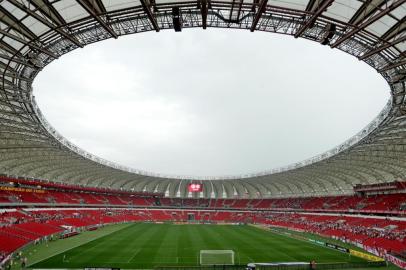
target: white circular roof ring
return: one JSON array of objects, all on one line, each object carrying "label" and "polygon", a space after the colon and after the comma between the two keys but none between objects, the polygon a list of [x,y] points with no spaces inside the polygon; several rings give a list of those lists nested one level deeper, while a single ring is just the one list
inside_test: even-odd
[{"label": "white circular roof ring", "polygon": [[240,2],[220,2],[203,0],[194,2],[98,1],[96,5],[86,1],[60,1],[50,5],[38,0],[29,7],[15,0],[1,2],[1,21],[6,27],[0,33],[2,79],[0,84],[1,118],[0,122],[2,143],[0,165],[4,174],[38,178],[67,183],[167,193],[171,196],[187,197],[187,184],[192,181],[186,176],[167,176],[127,168],[96,157],[71,144],[46,123],[33,98],[31,84],[37,73],[46,65],[71,50],[105,39],[139,32],[196,27],[209,27],[232,28],[280,33],[308,39],[346,52],[369,64],[383,76],[390,86],[392,97],[377,118],[361,132],[339,146],[317,157],[282,168],[249,175],[200,179],[204,186],[203,197],[227,197],[244,196],[252,198],[261,197],[340,194],[351,193],[355,183],[375,183],[405,178],[405,159],[403,122],[406,68],[405,53],[405,26],[406,0],[391,1],[377,0],[368,2],[332,0],[318,1],[307,0]]}]

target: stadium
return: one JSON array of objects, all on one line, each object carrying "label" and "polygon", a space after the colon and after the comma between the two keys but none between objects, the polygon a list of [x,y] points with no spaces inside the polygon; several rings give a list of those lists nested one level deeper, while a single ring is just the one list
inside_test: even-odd
[{"label": "stadium", "polygon": [[[0,0],[0,269],[257,269],[406,269],[406,0],[199,0],[195,1],[163,0]],[[164,30],[180,32],[187,28],[216,28],[268,32],[303,38],[342,51],[367,64],[378,72],[389,85],[391,96],[380,113],[368,126],[340,145],[322,154],[288,166],[252,174],[222,177],[204,177],[193,179],[187,177],[166,175],[129,168],[100,158],[76,146],[55,130],[44,117],[34,98],[32,83],[42,69],[65,54],[93,43],[130,34]]]}]

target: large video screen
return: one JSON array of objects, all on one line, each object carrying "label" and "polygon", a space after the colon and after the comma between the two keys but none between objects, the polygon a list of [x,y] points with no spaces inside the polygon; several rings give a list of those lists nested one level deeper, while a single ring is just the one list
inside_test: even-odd
[{"label": "large video screen", "polygon": [[202,192],[203,190],[203,185],[199,183],[192,183],[188,185],[188,191],[191,192]]}]

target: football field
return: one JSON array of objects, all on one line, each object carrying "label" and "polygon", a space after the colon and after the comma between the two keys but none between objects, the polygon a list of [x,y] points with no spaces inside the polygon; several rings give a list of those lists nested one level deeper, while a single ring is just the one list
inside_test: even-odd
[{"label": "football field", "polygon": [[[250,262],[308,262],[312,260],[319,262],[357,262],[362,260],[354,257],[350,258],[347,254],[310,243],[292,238],[255,227],[242,225],[183,225],[138,223],[120,227],[120,228],[105,235],[88,239],[88,241],[50,255],[49,257],[38,261],[29,263],[29,268],[73,268],[96,267],[114,267],[130,269],[149,269],[159,266],[173,266],[177,265],[196,266],[200,264],[199,260],[201,250],[232,250],[234,254],[234,264],[246,264]],[[60,245],[65,241],[74,241],[81,234],[70,239],[56,241]]]}]

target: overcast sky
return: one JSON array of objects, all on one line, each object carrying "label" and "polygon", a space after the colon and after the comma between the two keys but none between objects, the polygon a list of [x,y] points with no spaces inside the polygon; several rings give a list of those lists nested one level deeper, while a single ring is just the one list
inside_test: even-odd
[{"label": "overcast sky", "polygon": [[260,32],[251,33],[247,31],[184,29],[182,33],[167,31],[137,34],[97,43],[72,52],[47,66],[34,82],[34,94],[41,110],[52,125],[67,138],[80,147],[98,156],[133,168],[166,174],[204,176],[233,175],[262,171],[300,161],[323,152],[341,143],[362,129],[378,114],[389,98],[389,88],[383,79],[367,65],[337,50],[301,39]]}]

